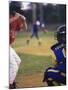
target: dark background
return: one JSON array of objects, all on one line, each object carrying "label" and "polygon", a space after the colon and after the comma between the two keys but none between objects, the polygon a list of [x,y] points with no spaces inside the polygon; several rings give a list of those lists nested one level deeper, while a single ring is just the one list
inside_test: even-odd
[{"label": "dark background", "polygon": [[[66,24],[66,5],[64,4],[58,4],[54,5],[49,3],[46,5],[45,5],[41,3],[34,3],[30,2],[30,4],[29,4],[31,8],[32,9],[25,10],[21,10],[21,8],[22,2],[20,1],[14,1],[10,2],[9,6],[9,10],[12,11],[13,11],[13,10],[18,12],[26,17],[27,23],[30,25],[28,26],[32,25],[32,24],[34,20],[33,19],[37,19],[41,21],[41,22],[45,22],[44,23],[46,27],[47,28],[51,28],[49,29],[53,30],[58,26],[64,24]],[[36,6],[35,13],[35,15],[36,13],[35,18],[33,18],[33,4],[37,5]],[[41,9],[40,7],[41,5]]]}]

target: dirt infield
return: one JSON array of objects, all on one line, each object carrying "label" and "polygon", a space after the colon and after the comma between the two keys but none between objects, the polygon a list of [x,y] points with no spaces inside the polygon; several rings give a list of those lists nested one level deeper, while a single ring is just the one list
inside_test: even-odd
[{"label": "dirt infield", "polygon": [[37,55],[45,56],[52,55],[54,58],[54,55],[51,49],[50,48],[50,44],[48,43],[45,44],[45,42],[43,46],[43,44],[40,46],[23,46],[25,47],[21,46],[23,47],[19,46],[21,47],[16,47],[16,51],[21,52],[19,53],[24,53],[28,54]]},{"label": "dirt infield", "polygon": [[17,88],[26,88],[39,87],[43,87],[44,85],[43,81],[42,83],[43,77],[43,75],[41,74],[33,74],[35,75],[22,76],[17,77],[16,80],[17,84]]}]

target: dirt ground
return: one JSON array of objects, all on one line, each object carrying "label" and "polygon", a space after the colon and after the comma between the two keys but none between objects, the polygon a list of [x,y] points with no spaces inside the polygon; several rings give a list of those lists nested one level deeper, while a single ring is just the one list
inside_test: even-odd
[{"label": "dirt ground", "polygon": [[43,82],[42,83],[43,77],[42,79],[43,75],[41,74],[32,74],[34,75],[23,76],[17,77],[16,80],[17,84],[17,88],[31,88],[34,87],[32,88],[37,87],[44,87],[45,86]]}]

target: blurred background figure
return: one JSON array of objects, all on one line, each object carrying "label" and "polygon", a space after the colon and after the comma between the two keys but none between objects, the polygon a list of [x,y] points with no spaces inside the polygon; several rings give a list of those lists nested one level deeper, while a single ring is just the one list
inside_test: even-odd
[{"label": "blurred background figure", "polygon": [[[41,41],[39,39],[39,35],[38,34],[40,26],[40,21],[37,20],[33,23],[32,28],[32,35],[30,36],[31,40],[33,37],[36,37],[37,41],[38,39],[38,44],[41,45]],[[29,44],[30,40],[27,40],[27,44]]]}]

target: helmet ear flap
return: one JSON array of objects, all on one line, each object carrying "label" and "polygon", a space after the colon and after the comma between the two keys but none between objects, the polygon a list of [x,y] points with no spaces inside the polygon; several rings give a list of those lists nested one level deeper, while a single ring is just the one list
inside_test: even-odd
[{"label": "helmet ear flap", "polygon": [[65,43],[66,41],[66,27],[67,26],[63,25],[61,26],[57,29],[56,36],[58,42],[60,42]]}]

